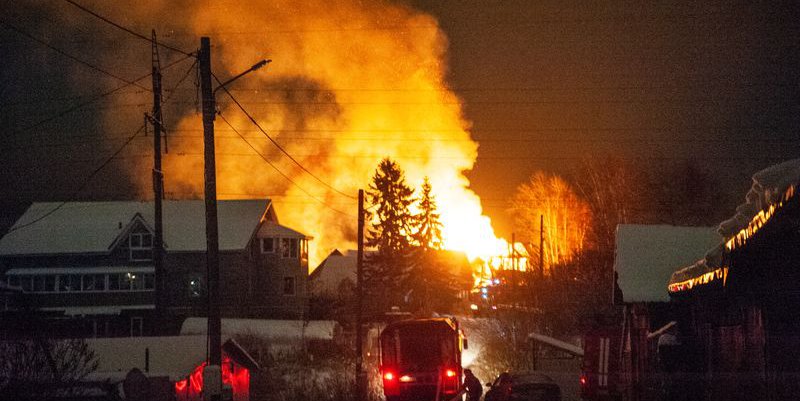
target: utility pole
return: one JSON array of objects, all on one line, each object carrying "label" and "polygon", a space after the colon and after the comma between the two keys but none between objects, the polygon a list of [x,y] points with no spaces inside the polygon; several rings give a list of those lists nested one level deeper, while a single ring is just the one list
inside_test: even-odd
[{"label": "utility pole", "polygon": [[365,213],[364,206],[364,193],[363,189],[359,189],[358,194],[358,204],[357,263],[356,292],[357,300],[356,323],[356,360],[355,373],[356,401],[364,401],[365,378],[362,365],[363,361],[362,315],[363,301],[363,266]]},{"label": "utility pole", "polygon": [[539,256],[539,277],[542,283],[544,278],[544,222],[543,215],[540,215],[540,242],[539,251],[540,249]]},{"label": "utility pole", "polygon": [[512,292],[512,301],[515,305],[519,303],[519,296],[518,281],[517,262],[515,246],[515,234],[516,233],[512,232],[511,239],[511,250],[510,254],[511,260]]},{"label": "utility pole", "polygon": [[159,319],[164,316],[166,309],[165,295],[166,291],[166,283],[163,265],[163,208],[162,201],[164,197],[163,184],[163,173],[161,165],[161,146],[162,114],[161,101],[162,93],[160,63],[155,30],[152,30],[152,71],[153,93],[153,112],[152,112],[154,159],[153,175],[154,203],[154,223],[153,256],[155,279],[155,314]]},{"label": "utility pole", "polygon": [[210,39],[202,36],[198,56],[202,104],[202,116],[204,135],[204,148],[205,202],[207,252],[207,291],[209,358],[208,365],[215,368],[210,370],[213,374],[214,385],[207,388],[212,400],[221,398],[221,393],[214,394],[218,383],[221,387],[221,372],[213,372],[221,366],[221,329],[219,295],[219,246],[216,191],[215,151],[214,134],[215,104],[211,82],[210,49]]},{"label": "utility pole", "polygon": [[209,350],[208,363],[203,373],[204,393],[204,400],[219,401],[222,396],[222,388],[221,365],[222,360],[220,298],[219,242],[217,210],[214,123],[216,113],[215,100],[215,92],[243,76],[264,66],[272,60],[262,60],[252,66],[247,70],[218,85],[216,89],[212,89],[211,79],[210,42],[209,37],[201,37],[200,49],[198,53],[198,60],[202,101],[202,116],[204,136],[205,216],[206,214],[207,270],[208,346]]}]

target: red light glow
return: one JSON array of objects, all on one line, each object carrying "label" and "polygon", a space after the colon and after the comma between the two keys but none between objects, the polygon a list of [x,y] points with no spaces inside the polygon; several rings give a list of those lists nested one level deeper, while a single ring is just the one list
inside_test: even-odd
[{"label": "red light glow", "polygon": [[395,378],[394,374],[391,372],[385,372],[383,378],[388,381],[393,381]]},{"label": "red light glow", "polygon": [[582,375],[579,380],[581,386],[585,386],[587,384],[587,380],[586,376]]},{"label": "red light glow", "polygon": [[187,380],[185,379],[183,380],[177,381],[175,384],[175,391],[179,393],[184,391],[186,388],[188,384]]},{"label": "red light glow", "polygon": [[448,369],[445,372],[446,377],[454,377],[456,376],[456,372],[454,370]]}]

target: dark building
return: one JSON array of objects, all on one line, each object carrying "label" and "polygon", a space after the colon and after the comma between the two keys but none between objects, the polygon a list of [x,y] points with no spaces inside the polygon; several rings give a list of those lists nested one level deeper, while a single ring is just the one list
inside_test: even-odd
[{"label": "dark building", "polygon": [[[153,259],[153,202],[71,202],[59,207],[57,203],[34,203],[0,241],[0,270],[8,287],[22,289],[16,312],[5,312],[6,323],[38,317],[66,336],[131,336],[176,333],[185,317],[206,315],[206,260],[205,207],[203,200],[165,201],[163,206],[165,295],[165,310],[155,314],[155,271]],[[303,314],[307,302],[306,279],[308,272],[308,237],[279,224],[270,200],[231,200],[218,202],[221,313],[225,317],[256,318],[298,318]]]},{"label": "dark building", "polygon": [[794,160],[759,172],[753,178],[753,187],[747,195],[747,202],[737,209],[737,215],[720,225],[720,231],[725,237],[724,246],[707,258],[674,273],[670,281],[669,289],[675,309],[681,312],[678,320],[683,338],[683,362],[697,365],[703,384],[690,399],[717,400],[796,400],[800,391],[800,358],[796,355],[800,345],[800,209],[800,198],[795,192],[800,179],[800,160]]}]

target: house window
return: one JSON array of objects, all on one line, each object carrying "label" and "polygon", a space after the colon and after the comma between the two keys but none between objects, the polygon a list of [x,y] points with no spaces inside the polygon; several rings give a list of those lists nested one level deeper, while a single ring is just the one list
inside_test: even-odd
[{"label": "house window", "polygon": [[283,282],[283,295],[290,296],[294,296],[296,292],[295,283],[295,277],[294,277],[288,276],[290,277],[284,277]]},{"label": "house window", "polygon": [[33,287],[33,292],[56,292],[56,276],[52,275],[49,276],[45,275],[32,275]]},{"label": "house window", "polygon": [[134,291],[140,291],[145,289],[144,283],[144,279],[143,274],[137,273],[136,274],[132,273],[126,273],[124,277],[125,281],[124,289]]},{"label": "house window", "polygon": [[122,276],[123,275],[117,274],[109,274],[108,277],[108,290],[111,291],[119,291],[125,289],[121,286]]},{"label": "house window", "polygon": [[57,275],[58,285],[58,292],[72,292],[81,291],[81,275]]},{"label": "house window", "polygon": [[88,274],[83,276],[82,281],[82,287],[83,291],[106,291],[106,282],[105,275],[101,274]]},{"label": "house window", "polygon": [[155,275],[153,274],[144,274],[144,289],[149,290],[153,290],[155,286]]},{"label": "house window", "polygon": [[275,243],[276,238],[261,238],[260,241],[260,250],[262,254],[269,253],[275,253]]},{"label": "house window", "polygon": [[304,240],[300,240],[300,256],[301,260],[306,261],[307,261],[308,257],[308,241]]},{"label": "house window", "polygon": [[20,286],[23,290],[25,292],[31,292],[33,291],[33,287],[32,276],[21,276],[20,279]]},{"label": "house window", "polygon": [[18,276],[8,276],[7,279],[7,283],[10,287],[11,286],[17,287],[20,286],[20,281]]},{"label": "house window", "polygon": [[287,258],[298,258],[298,239],[294,238],[282,238],[281,243],[282,257]]},{"label": "house window", "polygon": [[58,286],[58,291],[61,292],[69,292],[70,290],[70,281],[71,277],[66,275],[59,275],[61,276],[57,276]]},{"label": "house window", "polygon": [[190,298],[200,298],[205,296],[205,286],[203,281],[200,275],[192,275],[188,277],[187,286],[188,293]]},{"label": "house window", "polygon": [[139,337],[143,336],[143,317],[131,317],[130,332],[131,337]]},{"label": "house window", "polygon": [[143,232],[141,233],[130,233],[129,238],[130,260],[135,261],[147,261],[152,260],[152,249],[153,247],[152,234],[148,232]]}]

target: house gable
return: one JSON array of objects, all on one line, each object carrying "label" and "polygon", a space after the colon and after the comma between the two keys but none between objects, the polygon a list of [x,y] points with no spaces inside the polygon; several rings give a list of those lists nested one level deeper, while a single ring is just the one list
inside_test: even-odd
[{"label": "house gable", "polygon": [[133,262],[142,261],[152,261],[152,255],[154,230],[139,213],[136,213],[108,247],[111,253]]}]

